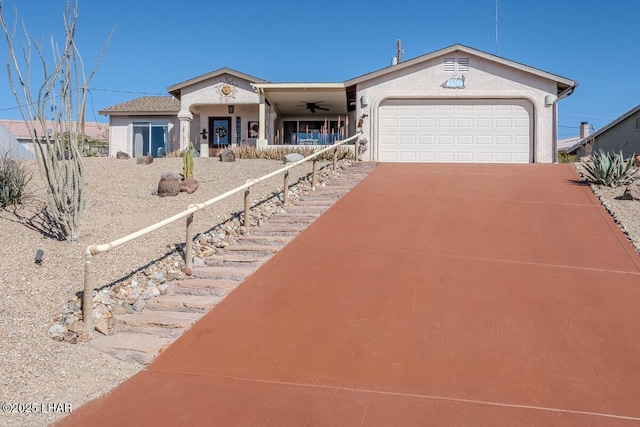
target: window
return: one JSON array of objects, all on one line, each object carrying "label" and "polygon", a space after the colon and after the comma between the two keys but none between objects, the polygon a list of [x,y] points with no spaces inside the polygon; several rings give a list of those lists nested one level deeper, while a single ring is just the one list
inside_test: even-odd
[{"label": "window", "polygon": [[640,130],[640,117],[639,117],[635,119],[635,128],[636,130]]},{"label": "window", "polygon": [[470,68],[470,62],[469,58],[459,58],[445,57],[444,60],[444,71],[448,73],[464,73],[469,72]]},{"label": "window", "polygon": [[338,127],[338,120],[329,120],[325,119],[324,121],[316,120],[283,121],[283,144],[301,145],[305,144],[320,145],[331,144],[338,140],[345,138],[345,122],[342,118]]},{"label": "window", "polygon": [[132,152],[134,157],[139,157],[150,154],[154,157],[160,157],[166,153],[166,145],[168,130],[168,124],[156,124],[148,122],[133,122],[133,148]]}]

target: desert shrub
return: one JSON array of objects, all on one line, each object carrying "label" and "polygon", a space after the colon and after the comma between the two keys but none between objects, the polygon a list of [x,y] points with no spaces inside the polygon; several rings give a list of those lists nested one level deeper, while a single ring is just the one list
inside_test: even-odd
[{"label": "desert shrub", "polygon": [[614,187],[631,183],[634,179],[638,168],[633,165],[634,155],[625,160],[621,152],[616,154],[605,153],[601,148],[598,152],[593,154],[591,160],[587,161],[580,161],[587,180],[595,184]]},{"label": "desert shrub", "polygon": [[20,160],[9,158],[7,153],[3,153],[0,157],[0,209],[8,206],[22,203],[27,194],[27,186],[32,177],[31,173],[27,168],[25,164]]},{"label": "desert shrub", "polygon": [[558,152],[558,162],[561,163],[573,163],[577,161],[577,155],[573,154],[569,154],[564,152]]},{"label": "desert shrub", "polygon": [[[306,157],[312,154],[316,151],[314,148],[306,146],[277,147],[262,149],[258,149],[254,147],[245,147],[232,148],[237,159],[256,159],[281,160],[286,154],[297,153],[305,157]],[[342,146],[338,148],[338,159],[353,158],[352,150]],[[317,157],[321,160],[332,160],[334,151],[330,150]]]}]

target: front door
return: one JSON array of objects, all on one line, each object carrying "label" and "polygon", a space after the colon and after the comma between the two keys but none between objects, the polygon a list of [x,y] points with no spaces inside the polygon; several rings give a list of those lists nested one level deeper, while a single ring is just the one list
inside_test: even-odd
[{"label": "front door", "polygon": [[209,128],[210,142],[209,147],[217,150],[217,149],[226,147],[230,144],[231,138],[231,118],[227,117],[211,117],[209,120]]}]

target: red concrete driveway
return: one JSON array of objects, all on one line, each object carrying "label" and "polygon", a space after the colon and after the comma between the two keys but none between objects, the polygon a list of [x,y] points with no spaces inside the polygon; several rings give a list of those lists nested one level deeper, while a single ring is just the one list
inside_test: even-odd
[{"label": "red concrete driveway", "polygon": [[66,420],[65,425],[199,425],[472,426],[640,426],[640,258],[574,171],[569,165],[487,165],[381,164],[363,181],[250,278],[143,371],[104,398],[83,407]]}]

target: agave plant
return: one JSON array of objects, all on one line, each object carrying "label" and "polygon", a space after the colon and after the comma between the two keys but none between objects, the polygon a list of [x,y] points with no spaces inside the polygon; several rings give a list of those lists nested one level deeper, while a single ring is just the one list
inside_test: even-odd
[{"label": "agave plant", "polygon": [[620,154],[609,154],[600,149],[599,152],[593,154],[591,161],[581,161],[585,176],[591,183],[613,187],[629,184],[633,181],[638,168],[633,165],[634,155],[625,160],[620,150]]}]

